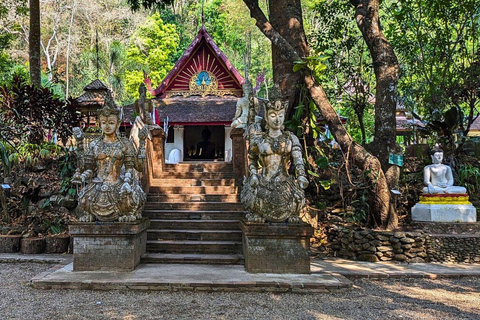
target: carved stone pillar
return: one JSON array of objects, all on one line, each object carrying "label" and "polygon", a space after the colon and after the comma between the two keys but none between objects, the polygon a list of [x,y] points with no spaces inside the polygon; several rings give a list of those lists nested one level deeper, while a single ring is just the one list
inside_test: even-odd
[{"label": "carved stone pillar", "polygon": [[151,131],[152,138],[149,142],[147,139],[147,148],[149,149],[147,155],[151,159],[147,159],[148,166],[153,178],[157,178],[163,170],[165,161],[165,139],[166,135],[163,129],[155,129]]},{"label": "carved stone pillar", "polygon": [[247,146],[246,141],[243,137],[244,129],[235,128],[231,130],[230,136],[232,140],[232,161],[235,177],[237,181],[241,182],[247,171]]}]

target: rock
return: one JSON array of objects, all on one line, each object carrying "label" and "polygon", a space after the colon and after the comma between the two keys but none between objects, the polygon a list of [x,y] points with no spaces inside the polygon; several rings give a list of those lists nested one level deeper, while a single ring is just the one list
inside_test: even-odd
[{"label": "rock", "polygon": [[399,238],[400,239],[405,237],[405,233],[403,232],[394,232],[393,236],[396,238]]},{"label": "rock", "polygon": [[354,232],[353,235],[354,239],[363,239],[363,234],[362,236],[360,232]]},{"label": "rock", "polygon": [[377,247],[377,250],[381,252],[393,251],[392,250],[394,249],[390,246],[379,246],[381,247]]},{"label": "rock", "polygon": [[369,243],[364,243],[362,246],[363,249],[366,250],[371,247],[371,244]]},{"label": "rock", "polygon": [[389,251],[387,252],[385,252],[383,253],[384,257],[393,258],[395,254],[393,253],[395,252]]},{"label": "rock", "polygon": [[390,257],[384,256],[379,259],[382,261],[391,261],[392,259],[392,257]]},{"label": "rock", "polygon": [[370,234],[368,234],[364,237],[369,240],[373,240],[374,238],[374,236],[373,235],[369,233]]},{"label": "rock", "polygon": [[419,257],[415,257],[411,259],[407,262],[412,263],[425,263],[425,260]]},{"label": "rock", "polygon": [[384,241],[389,241],[390,237],[388,236],[378,234],[377,236],[376,234],[376,238],[379,240]]},{"label": "rock", "polygon": [[390,243],[397,243],[401,241],[399,239],[392,236],[392,237],[389,238]]},{"label": "rock", "polygon": [[403,237],[405,238],[401,238],[400,241],[403,243],[410,244],[415,242],[415,240],[411,238]]},{"label": "rock", "polygon": [[407,256],[406,256],[402,254],[396,254],[393,259],[397,261],[406,261],[408,259]]},{"label": "rock", "polygon": [[396,249],[400,249],[402,246],[403,245],[399,242],[395,243],[394,243],[390,246],[392,246],[392,248]]},{"label": "rock", "polygon": [[378,262],[379,260],[379,258],[374,254],[362,254],[358,256],[358,260],[363,261],[374,262]]},{"label": "rock", "polygon": [[410,244],[405,244],[401,246],[403,249],[408,250],[412,248],[412,245]]}]

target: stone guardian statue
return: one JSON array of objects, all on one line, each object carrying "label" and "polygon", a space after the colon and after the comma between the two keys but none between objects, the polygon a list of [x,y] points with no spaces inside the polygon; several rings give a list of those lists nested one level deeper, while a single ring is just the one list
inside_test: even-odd
[{"label": "stone guardian statue", "polygon": [[[110,221],[131,222],[140,218],[146,196],[139,183],[136,171],[142,171],[145,157],[145,140],[148,134],[147,126],[139,132],[140,147],[136,151],[132,142],[126,138],[120,137],[118,131],[121,121],[121,110],[116,107],[112,97],[107,95],[104,106],[99,112],[98,119],[102,132],[102,136],[92,141],[83,153],[81,164],[72,178],[73,183],[82,187],[78,195],[78,209],[81,214],[80,221],[84,222],[103,221]],[[78,130],[74,129],[75,133],[79,135]]]},{"label": "stone guardian statue", "polygon": [[[299,139],[292,133],[284,130],[283,124],[285,119],[285,113],[289,102],[276,99],[265,104],[266,132],[261,131],[258,115],[248,128],[248,141],[249,177],[244,179],[244,184],[241,195],[241,199],[248,213],[247,220],[251,222],[281,222],[300,223],[299,214],[304,205],[305,197],[303,189],[307,187],[309,183],[307,179]],[[289,166],[293,166],[295,175],[289,175]],[[251,103],[250,108],[256,108]]]}]

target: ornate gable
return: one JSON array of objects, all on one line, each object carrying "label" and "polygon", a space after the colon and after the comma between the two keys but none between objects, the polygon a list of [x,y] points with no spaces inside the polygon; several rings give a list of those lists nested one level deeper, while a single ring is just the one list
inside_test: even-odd
[{"label": "ornate gable", "polygon": [[234,67],[213,41],[203,25],[198,34],[189,47],[157,89],[152,89],[149,78],[144,80],[147,85],[151,94],[159,98],[169,98],[173,96],[186,96],[199,95],[203,97],[210,95],[222,96],[227,95],[242,96],[242,86],[244,79]]}]

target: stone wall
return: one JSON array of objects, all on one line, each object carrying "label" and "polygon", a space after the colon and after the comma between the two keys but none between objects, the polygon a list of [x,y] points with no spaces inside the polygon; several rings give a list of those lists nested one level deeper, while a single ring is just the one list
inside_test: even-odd
[{"label": "stone wall", "polygon": [[428,259],[429,262],[466,263],[480,263],[480,235],[431,235],[426,237],[426,244]]},{"label": "stone wall", "polygon": [[461,262],[474,263],[480,263],[480,235],[476,234],[462,235],[446,234],[433,234],[420,230],[406,232],[376,231],[367,229],[363,230],[357,230],[343,226],[329,225],[326,229],[329,253],[332,256],[341,257],[356,260],[375,262],[382,261],[393,261],[413,263],[428,262],[438,262],[457,263]]}]

